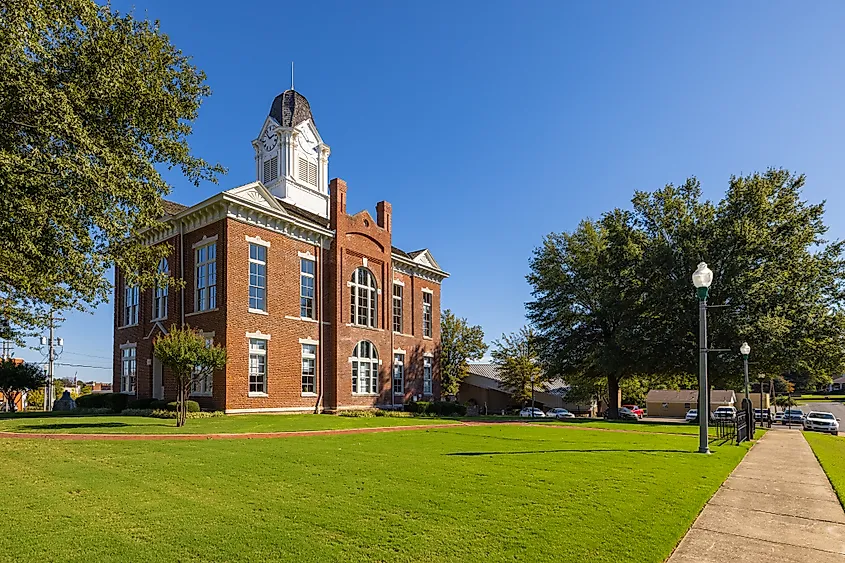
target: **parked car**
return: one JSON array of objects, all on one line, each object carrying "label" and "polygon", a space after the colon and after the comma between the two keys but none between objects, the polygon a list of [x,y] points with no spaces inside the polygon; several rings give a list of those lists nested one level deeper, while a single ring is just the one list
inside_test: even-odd
[{"label": "parked car", "polygon": [[537,408],[526,407],[521,410],[519,414],[520,417],[538,418],[545,417],[545,413],[541,409]]},{"label": "parked car", "polygon": [[622,407],[627,408],[633,412],[637,415],[639,419],[642,419],[644,415],[645,411],[641,408],[639,406],[630,404],[625,404],[627,405],[622,405]]},{"label": "parked car", "polygon": [[729,406],[719,406],[713,413],[714,419],[735,421],[736,419],[737,411],[735,407]]},{"label": "parked car", "polygon": [[688,422],[693,422],[698,420],[698,413],[697,409],[689,409],[686,414],[685,417],[685,421]]},{"label": "parked car", "polygon": [[774,421],[777,423],[778,422],[782,422],[783,418],[783,412],[781,411],[775,413]]},{"label": "parked car", "polygon": [[784,411],[783,418],[781,422],[783,424],[791,423],[798,424],[802,423],[805,417],[804,412],[800,409],[793,409],[795,408]]},{"label": "parked car", "polygon": [[831,412],[811,411],[805,416],[803,423],[804,430],[812,431],[812,430],[830,433],[833,435],[838,435],[839,425],[839,421]]},{"label": "parked car", "polygon": [[754,408],[754,417],[756,421],[769,422],[771,414],[768,409],[762,409]]},{"label": "parked car", "polygon": [[546,417],[550,417],[558,419],[572,419],[576,416],[566,409],[562,408],[553,408],[546,413]]},{"label": "parked car", "polygon": [[619,407],[618,410],[619,419],[624,420],[630,420],[639,421],[640,417],[636,413],[630,409],[626,407]]}]

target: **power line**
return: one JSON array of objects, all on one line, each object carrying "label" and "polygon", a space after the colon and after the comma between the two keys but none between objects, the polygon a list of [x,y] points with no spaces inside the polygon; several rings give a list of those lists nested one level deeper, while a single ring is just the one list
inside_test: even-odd
[{"label": "power line", "polygon": [[103,369],[112,370],[114,367],[99,366],[87,365],[68,363],[63,363],[55,362],[54,365],[64,366],[69,367],[90,368],[97,369]]},{"label": "power line", "polygon": [[86,357],[100,359],[111,360],[114,358],[110,357],[106,357],[81,353],[73,352],[69,352],[65,350],[64,353],[66,354]]}]

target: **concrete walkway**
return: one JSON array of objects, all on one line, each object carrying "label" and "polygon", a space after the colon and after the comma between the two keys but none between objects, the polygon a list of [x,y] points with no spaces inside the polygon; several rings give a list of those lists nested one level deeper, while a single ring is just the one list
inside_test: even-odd
[{"label": "concrete walkway", "polygon": [[668,563],[740,562],[763,561],[814,563],[845,562],[845,514],[826,476],[800,430],[772,429],[755,445],[708,503],[674,553]]}]

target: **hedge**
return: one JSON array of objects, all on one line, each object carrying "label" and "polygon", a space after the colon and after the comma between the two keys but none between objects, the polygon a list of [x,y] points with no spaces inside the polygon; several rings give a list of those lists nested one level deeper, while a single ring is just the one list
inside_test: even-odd
[{"label": "hedge", "polygon": [[78,397],[75,401],[78,408],[91,409],[98,409],[109,408],[114,413],[119,413],[127,408],[130,396],[122,393],[102,393],[100,394],[87,394]]},{"label": "hedge", "polygon": [[462,416],[466,415],[466,406],[456,402],[440,401],[435,401],[431,402],[425,401],[419,401],[417,402],[410,402],[405,404],[405,411],[420,414],[424,414],[442,416]]}]

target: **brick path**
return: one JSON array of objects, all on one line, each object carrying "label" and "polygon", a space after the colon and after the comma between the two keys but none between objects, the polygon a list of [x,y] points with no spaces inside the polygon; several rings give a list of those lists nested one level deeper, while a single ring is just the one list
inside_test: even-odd
[{"label": "brick path", "polygon": [[668,562],[673,563],[694,563],[767,561],[812,563],[845,562],[845,514],[825,474],[800,430],[773,429],[766,434],[749,452],[705,507]]}]

